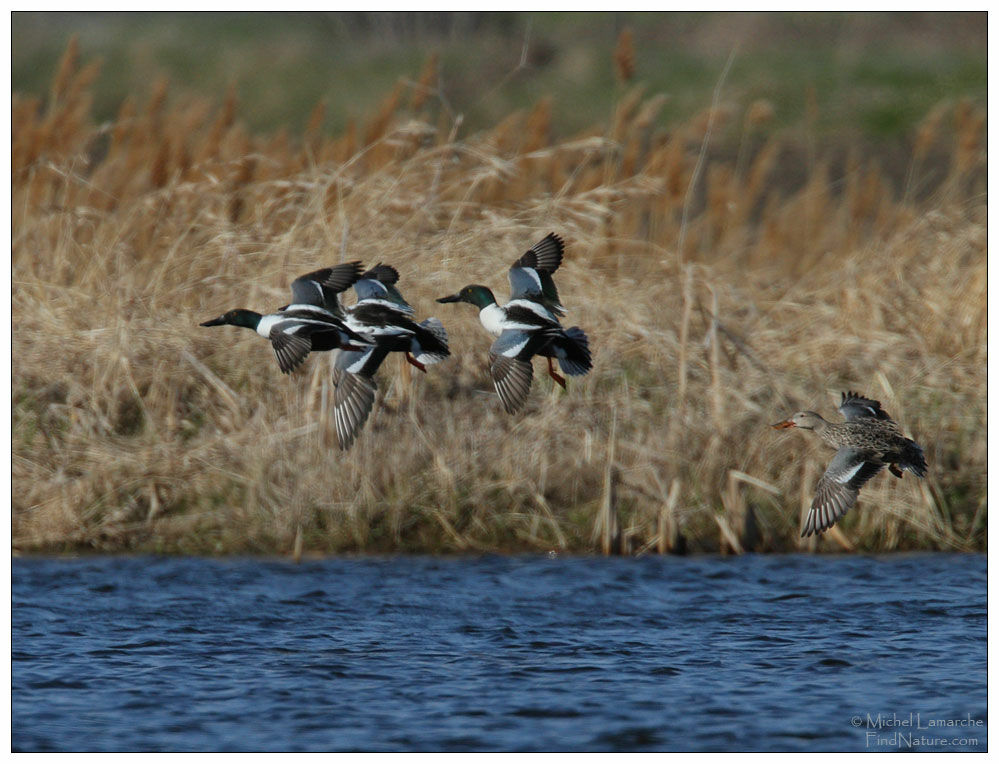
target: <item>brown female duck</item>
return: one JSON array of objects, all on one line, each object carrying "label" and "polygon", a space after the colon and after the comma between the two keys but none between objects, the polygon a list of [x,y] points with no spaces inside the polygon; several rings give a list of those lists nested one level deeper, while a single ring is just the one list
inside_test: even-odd
[{"label": "brown female duck", "polygon": [[802,533],[803,537],[821,533],[836,523],[855,504],[861,487],[885,466],[899,479],[904,469],[921,478],[926,474],[927,467],[922,447],[903,435],[900,428],[881,407],[880,403],[853,392],[845,392],[842,397],[839,409],[846,421],[839,423],[829,422],[813,411],[799,411],[789,419],[772,425],[776,429],[795,427],[813,431],[827,444],[838,450],[819,481]]}]

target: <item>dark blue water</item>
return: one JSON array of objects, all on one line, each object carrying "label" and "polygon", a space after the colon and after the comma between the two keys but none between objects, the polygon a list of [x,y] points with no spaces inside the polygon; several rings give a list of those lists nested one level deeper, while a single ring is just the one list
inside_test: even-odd
[{"label": "dark blue water", "polygon": [[388,750],[711,750],[987,750],[986,661],[986,557],[924,555],[886,558],[798,556],[610,559],[482,558],[335,559],[296,565],[279,561],[128,558],[66,560],[14,559],[12,566],[12,746],[14,750]]}]

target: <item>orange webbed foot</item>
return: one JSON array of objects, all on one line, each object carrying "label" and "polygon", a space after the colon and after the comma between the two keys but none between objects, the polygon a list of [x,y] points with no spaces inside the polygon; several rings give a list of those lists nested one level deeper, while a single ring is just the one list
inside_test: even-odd
[{"label": "orange webbed foot", "polygon": [[408,351],[405,355],[407,362],[414,366],[425,373],[427,372],[425,365],[416,360]]},{"label": "orange webbed foot", "polygon": [[566,382],[565,378],[557,373],[554,368],[553,359],[549,357],[548,360],[548,374],[564,389],[566,389]]}]

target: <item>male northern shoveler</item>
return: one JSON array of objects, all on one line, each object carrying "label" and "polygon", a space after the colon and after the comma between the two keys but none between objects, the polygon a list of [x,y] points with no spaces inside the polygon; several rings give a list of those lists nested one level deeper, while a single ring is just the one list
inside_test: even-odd
[{"label": "male northern shoveler", "polygon": [[356,304],[346,309],[345,321],[348,327],[392,352],[405,352],[406,361],[426,373],[426,365],[442,361],[450,355],[446,332],[441,322],[435,318],[429,318],[419,323],[412,320],[414,311],[395,286],[400,276],[394,267],[380,263],[361,276],[354,286],[358,299]]},{"label": "male northern shoveler", "polygon": [[485,329],[497,337],[489,352],[491,374],[495,388],[507,413],[514,413],[525,403],[533,376],[532,356],[539,355],[548,358],[548,374],[565,389],[565,379],[554,370],[553,359],[557,359],[563,371],[570,375],[584,375],[593,367],[587,337],[580,327],[563,328],[557,318],[565,313],[552,277],[562,260],[564,249],[563,239],[551,232],[515,262],[508,272],[511,288],[510,300],[503,306],[498,305],[492,291],[487,287],[476,284],[467,285],[455,294],[438,299],[439,303],[466,302],[479,308],[479,318]]},{"label": "male northern shoveler", "polygon": [[359,279],[363,270],[360,262],[351,262],[312,272],[296,279],[291,286],[294,301],[274,313],[265,315],[247,309],[234,309],[214,319],[202,323],[201,326],[233,325],[252,329],[271,341],[282,373],[289,373],[299,366],[311,351],[326,351],[339,348],[359,352],[373,343],[347,326],[336,295],[349,287]]},{"label": "male northern shoveler", "polygon": [[372,343],[372,347],[338,352],[334,362],[334,411],[338,440],[341,449],[348,449],[363,426],[373,405],[376,387],[374,375],[390,352],[404,352],[407,362],[425,372],[426,366],[443,360],[450,355],[445,328],[437,318],[429,318],[417,324],[410,316],[415,312],[395,286],[400,276],[393,266],[379,264],[362,275],[354,285],[359,301],[345,310],[345,322],[349,328]]},{"label": "male northern shoveler", "polygon": [[813,431],[827,444],[838,450],[819,482],[802,533],[803,537],[821,533],[836,523],[855,504],[861,487],[885,466],[899,479],[903,469],[923,478],[927,470],[923,449],[911,439],[904,437],[899,426],[881,407],[880,403],[853,392],[842,393],[839,409],[846,421],[840,423],[829,422],[813,411],[800,411],[788,419],[771,426],[777,429],[794,427]]}]

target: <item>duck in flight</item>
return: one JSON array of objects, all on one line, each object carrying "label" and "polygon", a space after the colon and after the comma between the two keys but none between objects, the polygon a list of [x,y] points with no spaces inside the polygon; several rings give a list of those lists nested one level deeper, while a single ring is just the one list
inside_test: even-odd
[{"label": "duck in flight", "polygon": [[270,340],[282,372],[289,373],[298,367],[312,351],[327,351],[337,349],[359,351],[372,346],[373,342],[346,326],[337,296],[357,281],[362,274],[363,268],[359,262],[350,262],[312,272],[295,279],[291,286],[293,302],[270,314],[262,314],[248,309],[235,309],[201,324],[206,327],[230,325],[253,329],[260,335]]},{"label": "duck in flight", "polygon": [[390,352],[403,352],[408,363],[426,373],[426,366],[446,359],[450,354],[446,331],[438,318],[430,318],[418,323],[411,318],[415,312],[396,287],[400,275],[392,266],[379,263],[361,276],[354,286],[358,299],[354,305],[344,309],[345,322],[349,329],[368,340],[372,346],[358,349],[344,349],[336,353],[333,372],[334,392],[334,413],[339,447],[345,450],[349,448],[362,428],[373,406],[376,388],[374,375]]},{"label": "duck in flight", "polygon": [[471,284],[452,295],[437,299],[441,303],[466,302],[479,308],[479,320],[486,330],[497,337],[489,351],[491,377],[504,408],[509,413],[515,413],[526,401],[533,378],[532,358],[537,355],[547,358],[549,376],[565,389],[566,379],[555,371],[553,362],[557,359],[563,372],[573,376],[586,374],[592,367],[588,338],[580,327],[563,328],[558,320],[565,312],[552,277],[563,260],[564,242],[557,234],[550,233],[514,262],[508,273],[511,289],[509,301],[500,307],[491,289],[483,285]]},{"label": "duck in flight", "polygon": [[917,443],[903,435],[900,427],[881,407],[880,402],[868,399],[855,392],[841,393],[839,410],[845,418],[844,422],[834,424],[813,411],[798,411],[791,418],[773,425],[775,429],[796,428],[814,431],[824,442],[837,450],[827,469],[819,481],[802,533],[802,537],[820,534],[836,523],[855,504],[862,486],[886,466],[893,475],[901,479],[904,469],[919,477],[925,476],[927,468],[923,450]]}]

